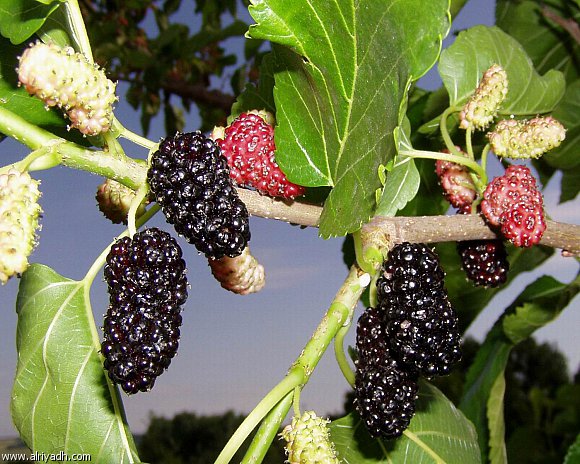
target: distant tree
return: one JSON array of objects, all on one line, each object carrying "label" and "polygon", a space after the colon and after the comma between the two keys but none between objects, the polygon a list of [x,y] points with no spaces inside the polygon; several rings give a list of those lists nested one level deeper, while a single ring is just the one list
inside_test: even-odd
[{"label": "distant tree", "polygon": [[[244,419],[244,415],[239,415],[230,411],[221,415],[201,416],[194,413],[184,412],[176,415],[170,419],[152,415],[150,424],[139,445],[139,453],[143,461],[158,464],[209,464],[213,462],[227,441]],[[282,441],[274,441],[263,462],[267,464],[278,464],[286,460]],[[247,446],[243,446],[234,457],[232,462],[240,462],[246,452]]]}]

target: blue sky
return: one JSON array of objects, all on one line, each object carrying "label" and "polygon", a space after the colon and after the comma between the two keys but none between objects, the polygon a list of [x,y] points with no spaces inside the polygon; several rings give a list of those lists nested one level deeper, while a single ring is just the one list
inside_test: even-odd
[{"label": "blue sky", "polygon": [[[341,253],[342,239],[320,240],[315,229],[301,229],[281,222],[251,218],[252,238],[250,243],[253,253],[266,268],[267,286],[258,294],[241,297],[224,291],[212,277],[205,259],[192,247],[181,241],[188,267],[191,290],[183,315],[184,322],[179,352],[169,369],[159,378],[152,392],[123,398],[132,430],[139,433],[146,429],[150,412],[168,417],[179,411],[194,411],[198,413],[220,413],[230,409],[242,412],[249,412],[271,387],[281,379],[316,327],[346,275]],[[67,277],[81,279],[96,257],[123,229],[106,221],[96,207],[94,197],[100,178],[65,168],[36,173],[41,180],[43,218],[39,246],[30,260],[48,265]],[[14,336],[16,324],[14,305],[18,282],[14,279],[1,289],[0,328],[0,437],[15,435],[9,413],[9,402],[16,357]],[[330,350],[324,357],[302,396],[302,406],[325,413],[340,412],[347,387]],[[506,292],[500,292],[475,322],[469,333],[481,339],[502,311],[525,285],[541,274],[550,274],[567,282],[576,274],[577,264],[572,260],[555,256],[538,273],[522,275]],[[536,338],[555,342],[569,356],[572,370],[576,370],[580,361],[576,340],[580,319],[578,297],[556,322],[538,331]],[[493,1],[472,1],[454,24],[455,29],[477,24],[493,24]],[[546,205],[553,219],[578,224],[578,203],[557,206],[557,188],[550,188],[546,194]],[[92,290],[92,303],[98,324],[108,307],[105,285],[98,278]],[[27,151],[10,139],[0,144],[0,153],[5,164],[21,158]],[[140,132],[138,116],[121,100],[117,112],[122,123],[136,132]],[[149,138],[156,140],[164,135],[161,121],[155,120]],[[171,230],[159,213],[148,225]],[[422,82],[426,86],[437,86],[435,71]],[[186,130],[195,130],[199,120],[191,115]],[[130,155],[141,156],[145,155],[131,150]],[[353,343],[353,331],[346,342]]]}]

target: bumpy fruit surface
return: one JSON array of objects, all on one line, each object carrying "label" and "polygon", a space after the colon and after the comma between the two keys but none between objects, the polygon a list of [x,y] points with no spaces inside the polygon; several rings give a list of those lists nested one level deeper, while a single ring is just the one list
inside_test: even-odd
[{"label": "bumpy fruit surface", "polygon": [[113,119],[113,105],[117,99],[115,95],[115,84],[106,77],[104,72],[96,65],[92,63],[81,53],[77,53],[70,47],[61,48],[54,44],[46,44],[38,42],[26,49],[20,58],[18,73],[19,80],[30,94],[35,95],[45,102],[47,106],[57,106],[65,111],[71,122],[73,127],[77,128],[82,134],[94,136],[109,130]]},{"label": "bumpy fruit surface", "polygon": [[248,212],[233,186],[226,160],[215,142],[198,132],[178,134],[174,137],[162,140],[157,151],[153,154],[147,176],[151,191],[155,199],[160,205],[169,223],[173,224],[177,232],[209,258],[218,259],[224,256],[234,257],[240,255],[250,239],[249,221]]},{"label": "bumpy fruit surface", "polygon": [[508,88],[507,74],[503,68],[497,64],[493,64],[490,68],[485,71],[475,91],[460,113],[460,127],[464,129],[485,129],[493,120],[497,114],[499,108],[507,96]]},{"label": "bumpy fruit surface", "polygon": [[495,154],[500,157],[519,159],[538,158],[545,153],[558,146],[564,141],[566,133],[564,126],[558,121],[549,115],[548,117],[539,117],[528,120],[519,120],[511,119],[499,121],[494,130],[488,134],[491,147]]},{"label": "bumpy fruit surface", "polygon": [[357,322],[356,337],[357,358],[356,363],[357,369],[360,369],[367,365],[381,366],[387,366],[391,364],[393,360],[390,350],[386,332],[386,324],[384,312],[378,308],[369,307],[362,313]]},{"label": "bumpy fruit surface", "polygon": [[281,434],[282,437],[287,443],[285,447],[288,458],[287,462],[291,464],[339,464],[333,444],[330,439],[329,431],[327,426],[330,420],[318,417],[314,411],[306,411],[299,417],[293,417],[291,424],[285,427]]},{"label": "bumpy fruit surface", "polygon": [[408,426],[415,412],[415,403],[418,389],[417,374],[393,365],[385,366],[378,366],[369,365],[357,370],[355,384],[355,407],[365,424],[371,436],[376,438],[380,437],[391,439],[399,437]]},{"label": "bumpy fruit surface", "polygon": [[124,237],[113,245],[106,259],[104,274],[110,297],[110,303],[105,317],[103,329],[104,337],[100,350],[105,358],[104,366],[110,378],[129,394],[151,390],[156,379],[169,365],[177,350],[180,336],[181,310],[187,298],[187,288],[186,267],[179,244],[167,233],[155,227],[135,234],[133,238]]},{"label": "bumpy fruit surface", "polygon": [[[127,217],[132,201],[135,197],[135,191],[112,179],[106,179],[97,189],[96,197],[99,210],[112,222],[116,224],[127,224]],[[136,215],[138,219],[145,211],[145,206],[143,203],[137,208]]]},{"label": "bumpy fruit surface", "polygon": [[444,273],[440,266],[438,256],[424,244],[401,243],[393,248],[383,266],[381,275],[377,281],[377,293],[378,305],[385,315],[387,336],[393,355],[402,363],[429,377],[448,374],[452,366],[461,359],[460,338],[456,315],[449,301],[444,285]]},{"label": "bumpy fruit surface", "polygon": [[495,178],[488,185],[484,193],[484,198],[481,203],[481,210],[487,220],[491,225],[500,227],[502,235],[516,246],[521,247],[528,247],[539,243],[546,228],[543,207],[543,198],[541,193],[538,189],[536,181],[528,167],[519,165],[510,165],[503,175]]},{"label": "bumpy fruit surface", "polygon": [[304,194],[304,188],[289,181],[286,176],[280,169],[275,160],[274,128],[258,114],[250,113],[242,113],[225,129],[223,137],[216,140],[227,159],[231,170],[231,176],[238,185],[252,187],[264,194],[276,197],[292,198]]},{"label": "bumpy fruit surface", "polygon": [[265,286],[265,275],[264,268],[251,254],[249,247],[246,247],[240,256],[232,258],[226,256],[219,259],[209,259],[208,262],[213,275],[220,283],[222,287],[236,294],[244,295],[260,291]]},{"label": "bumpy fruit surface", "polygon": [[5,283],[13,276],[22,274],[28,268],[28,258],[36,245],[36,231],[38,227],[38,220],[41,210],[38,201],[40,194],[38,187],[39,182],[31,178],[28,173],[11,169],[7,173],[0,175],[0,282]]},{"label": "bumpy fruit surface", "polygon": [[460,209],[465,208],[472,204],[476,196],[476,189],[468,169],[461,165],[447,161],[441,160],[436,160],[436,172],[445,197],[453,207]]},{"label": "bumpy fruit surface", "polygon": [[500,240],[475,240],[473,241],[463,241],[457,243],[457,249],[461,259],[463,268],[468,278],[478,286],[491,287],[496,287],[506,282],[508,276],[509,264],[504,243]]}]

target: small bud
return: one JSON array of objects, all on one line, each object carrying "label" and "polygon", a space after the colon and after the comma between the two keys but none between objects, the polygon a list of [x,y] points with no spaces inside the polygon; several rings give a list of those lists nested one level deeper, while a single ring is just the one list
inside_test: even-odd
[{"label": "small bud", "polygon": [[507,96],[508,88],[507,74],[501,66],[494,64],[485,72],[477,88],[460,113],[460,127],[463,129],[485,129],[494,119],[500,106]]},{"label": "small bud", "polygon": [[[98,187],[96,197],[99,209],[104,215],[107,218],[116,224],[127,224],[127,217],[132,202],[135,197],[136,192],[120,183],[111,179],[105,179],[107,180]],[[144,201],[137,209],[136,214],[136,219],[146,212]]]},{"label": "small bud", "polygon": [[261,290],[265,283],[265,274],[264,269],[250,253],[249,247],[246,247],[240,256],[232,258],[226,256],[219,259],[209,259],[208,262],[214,276],[220,283],[222,287],[236,294],[244,295],[257,292]]},{"label": "small bud", "polygon": [[512,119],[500,121],[496,126],[495,130],[488,135],[492,149],[497,156],[517,159],[538,158],[548,151],[560,145],[565,138],[566,131],[563,125],[558,121],[549,115],[548,117],[539,117],[529,120],[518,120]]},{"label": "small bud", "polygon": [[38,188],[39,182],[31,178],[27,172],[22,172],[12,169],[6,173],[0,176],[0,282],[5,284],[11,276],[22,274],[28,268],[28,257],[36,246],[36,231],[38,227],[38,219],[42,209],[37,202],[40,196],[40,192]]},{"label": "small bud", "polygon": [[113,117],[113,105],[116,100],[115,91],[115,84],[106,77],[104,72],[95,64],[89,62],[83,54],[77,53],[70,47],[61,48],[54,44],[45,44],[41,42],[36,42],[26,49],[19,60],[18,76],[20,83],[24,85],[29,94],[36,96],[45,102],[48,107],[57,106],[66,112],[74,127],[84,134],[93,136],[108,131],[112,123]]},{"label": "small bud", "polygon": [[[436,160],[436,172],[445,197],[451,205],[458,209],[462,209],[470,206],[476,198],[476,188],[469,171],[465,166],[445,160]],[[445,148],[442,153],[450,153]],[[458,147],[457,147],[461,153],[465,153]]]},{"label": "small bud", "polygon": [[327,424],[331,421],[317,417],[315,411],[305,411],[301,417],[294,417],[291,424],[285,427],[281,434],[282,438],[287,441],[286,450],[289,464],[339,464],[333,444],[330,440],[330,436]]}]

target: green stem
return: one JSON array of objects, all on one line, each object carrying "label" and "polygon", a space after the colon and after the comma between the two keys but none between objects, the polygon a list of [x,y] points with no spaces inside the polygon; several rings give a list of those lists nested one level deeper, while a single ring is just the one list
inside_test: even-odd
[{"label": "green stem", "polygon": [[77,0],[67,0],[66,3],[69,23],[73,33],[73,37],[77,43],[81,51],[90,62],[94,62],[94,60],[90,43],[83,18]]},{"label": "green stem", "polygon": [[472,141],[472,136],[473,132],[472,128],[468,128],[466,131],[466,147],[467,153],[470,159],[474,160],[475,159],[473,150]]},{"label": "green stem", "polygon": [[61,160],[54,146],[44,146],[35,150],[34,150],[21,160],[6,166],[0,168],[0,173],[5,173],[11,169],[15,169],[21,172],[28,171],[35,171],[49,169],[61,164]]},{"label": "green stem", "polygon": [[216,460],[214,464],[225,464],[229,463],[231,459],[248,436],[261,420],[286,396],[293,391],[296,386],[303,384],[305,379],[304,372],[297,368],[293,368],[281,382],[277,385],[265,396],[245,419],[227,443]]},{"label": "green stem", "polygon": [[418,150],[402,150],[398,153],[413,158],[417,158],[438,159],[447,161],[466,166],[474,172],[481,178],[485,178],[486,176],[485,172],[479,164],[473,160],[460,154],[459,155],[428,151]]},{"label": "green stem", "polygon": [[148,187],[147,183],[143,183],[137,191],[135,196],[132,201],[128,213],[128,231],[130,238],[135,234],[137,229],[136,224],[136,214],[137,210],[147,195],[148,191]]},{"label": "green stem", "polygon": [[345,352],[344,343],[344,339],[350,328],[352,320],[352,314],[347,325],[340,328],[335,338],[334,343],[334,347],[335,357],[342,373],[348,383],[354,388],[355,382],[355,374],[352,369],[349,362]]},{"label": "green stem", "polygon": [[440,131],[446,146],[450,153],[456,156],[462,156],[460,152],[455,145],[452,140],[449,134],[447,126],[447,119],[449,115],[453,113],[458,111],[458,109],[454,107],[448,107],[441,116],[440,123]]},{"label": "green stem", "polygon": [[362,272],[358,266],[352,266],[348,275],[322,320],[301,354],[296,360],[286,377],[264,397],[256,407],[246,418],[230,439],[216,460],[214,464],[227,464],[249,434],[269,411],[285,396],[293,389],[306,383],[332,340],[348,320],[350,314],[357,303],[368,281],[363,277],[369,275]]},{"label": "green stem", "polygon": [[286,395],[270,412],[265,418],[253,439],[244,457],[240,464],[258,464],[262,462],[272,442],[278,433],[282,422],[286,416],[293,402],[293,392]]},{"label": "green stem", "polygon": [[298,386],[294,388],[293,399],[293,407],[294,415],[300,417],[301,415],[300,408],[300,404],[301,388],[302,387]]},{"label": "green stem", "polygon": [[371,275],[375,273],[382,263],[384,258],[379,248],[380,245],[372,241],[372,237],[362,237],[362,229],[360,229],[352,234],[354,243],[355,253],[357,263],[360,268]]},{"label": "green stem", "polygon": [[113,125],[118,132],[120,136],[136,144],[146,148],[151,151],[156,147],[157,143],[154,142],[133,132],[125,127],[116,119],[114,118]]},{"label": "green stem", "polygon": [[131,188],[136,190],[145,182],[147,167],[143,161],[135,160],[122,154],[114,156],[106,152],[91,150],[59,137],[29,122],[12,112],[0,106],[0,132],[13,138],[33,150],[37,150],[43,147],[52,147],[63,165],[113,179]]}]

